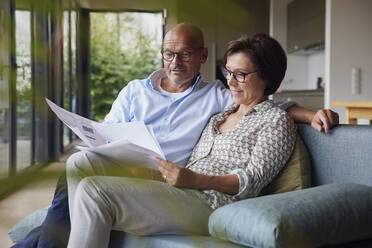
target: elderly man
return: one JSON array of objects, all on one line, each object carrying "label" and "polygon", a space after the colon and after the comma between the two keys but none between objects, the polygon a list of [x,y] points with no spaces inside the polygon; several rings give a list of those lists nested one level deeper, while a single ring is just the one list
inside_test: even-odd
[{"label": "elderly man", "polygon": [[[210,83],[204,82],[200,73],[200,66],[206,62],[208,55],[208,50],[204,47],[203,34],[199,28],[189,23],[182,23],[177,25],[168,32],[164,38],[162,54],[165,68],[153,72],[147,79],[132,81],[121,91],[113,104],[110,112],[105,119],[106,123],[121,122],[142,121],[153,126],[155,135],[168,160],[177,164],[185,165],[204,127],[212,115],[223,111],[233,103],[230,91],[224,87],[220,80]],[[87,152],[79,152],[72,155],[67,162],[67,175],[69,198],[67,203],[64,180],[60,180],[53,202],[43,226],[36,230],[16,247],[32,247],[38,244],[35,242],[36,233],[40,234],[39,247],[66,247],[68,233],[60,239],[63,230],[69,231],[69,217],[67,209],[69,204],[71,210],[74,201],[73,196],[77,186],[84,177],[97,174],[102,175],[110,175],[112,171],[116,171],[124,166],[112,162],[101,156]],[[286,103],[280,106],[288,111],[296,121],[310,123],[316,130],[328,132],[329,128],[338,123],[338,114],[329,110],[320,110],[316,113],[292,104]],[[61,226],[56,225],[61,222]]]}]

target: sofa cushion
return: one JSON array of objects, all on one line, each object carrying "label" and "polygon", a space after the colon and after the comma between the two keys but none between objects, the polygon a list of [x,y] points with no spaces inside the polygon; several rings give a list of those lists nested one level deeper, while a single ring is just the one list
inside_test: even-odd
[{"label": "sofa cushion", "polygon": [[[167,235],[145,236],[137,236],[118,231],[112,231],[110,239],[110,248],[120,248],[124,247],[128,248],[132,247],[135,248],[139,247],[148,248],[153,248],[157,247],[162,248],[183,248],[202,247],[225,248],[238,248],[243,246],[238,245],[218,239],[213,238],[210,236],[195,236]],[[47,214],[48,207],[36,210],[36,211],[25,217],[14,226],[9,232],[9,236],[14,243],[22,241],[31,230],[41,225]]]},{"label": "sofa cushion", "polygon": [[302,189],[310,187],[311,185],[310,161],[308,152],[299,134],[297,134],[296,142],[294,150],[290,158],[285,166],[272,182],[263,189],[260,195],[266,195],[271,194],[282,193]]},{"label": "sofa cushion", "polygon": [[298,130],[309,152],[311,163],[311,172],[312,186],[343,182],[350,182],[372,186],[372,154],[371,150],[372,132],[372,125],[339,125],[331,129],[329,133],[319,132],[314,129],[308,124],[297,124]]},{"label": "sofa cushion", "polygon": [[372,206],[372,187],[351,183],[344,183],[340,184],[330,184],[302,190],[253,198],[237,202],[220,208],[213,212],[209,219],[209,232],[214,237],[240,244],[253,247],[315,247],[349,242],[355,240],[367,239],[372,237],[372,216],[371,212]]}]

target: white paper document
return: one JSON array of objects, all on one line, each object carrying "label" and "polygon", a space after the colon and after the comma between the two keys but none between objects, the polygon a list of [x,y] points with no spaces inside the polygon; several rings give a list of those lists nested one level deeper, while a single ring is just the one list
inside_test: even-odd
[{"label": "white paper document", "polygon": [[107,157],[112,160],[123,164],[126,161],[139,161],[138,165],[141,167],[146,167],[154,169],[157,169],[155,162],[155,157],[165,158],[160,146],[155,137],[151,126],[145,125],[143,121],[138,122],[116,123],[101,123],[93,121],[70,112],[60,107],[52,102],[48,99],[46,99],[47,104],[49,105],[51,109],[65,125],[69,127],[72,131],[88,145],[88,147],[77,146],[78,149],[91,151]]}]

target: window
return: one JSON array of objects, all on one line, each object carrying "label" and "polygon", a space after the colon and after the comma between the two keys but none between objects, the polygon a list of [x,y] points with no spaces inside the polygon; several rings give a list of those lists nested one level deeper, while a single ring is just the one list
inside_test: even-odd
[{"label": "window", "polygon": [[10,131],[10,102],[9,93],[10,71],[10,41],[11,43],[10,34],[10,9],[7,1],[1,1],[0,4],[0,71],[0,178],[6,177],[8,175],[9,167]]},{"label": "window", "polygon": [[[63,107],[67,110],[72,112],[76,112],[76,11],[64,11],[64,26],[63,24],[64,31],[63,35],[64,43],[63,47],[64,65],[63,97]],[[63,146],[65,147],[69,145],[72,141],[74,136],[71,130],[67,126],[63,125]]]},{"label": "window", "polygon": [[[10,176],[18,177],[17,173],[27,173],[50,161],[58,159],[61,149],[62,142],[61,138],[62,130],[57,119],[52,117],[43,98],[47,97],[59,104],[63,105],[64,99],[67,109],[74,111],[76,91],[75,59],[76,11],[67,12],[71,20],[68,27],[68,53],[66,57],[68,76],[66,76],[66,87],[62,87],[62,52],[63,45],[59,35],[63,32],[60,13],[58,11],[62,9],[57,2],[52,5],[44,6],[45,3],[35,3],[31,6],[31,1],[23,1],[1,0],[0,5],[0,147],[0,179]],[[67,142],[71,142],[71,136],[68,132]]]},{"label": "window", "polygon": [[161,58],[160,53],[162,41],[163,30],[162,21],[162,13],[128,12],[118,12],[114,13],[106,12],[102,13],[98,12],[91,12],[90,16],[91,22],[91,37],[90,44],[91,58],[90,62],[91,66],[91,115],[94,120],[98,121],[102,120],[109,111],[111,105],[120,91],[129,81],[148,77],[153,71],[161,67]]},{"label": "window", "polygon": [[31,156],[32,122],[32,104],[31,67],[31,47],[30,12],[17,10],[15,13],[16,25],[16,62],[17,66],[16,73],[16,88],[17,94],[16,98],[17,108],[17,164],[16,169],[20,170],[31,165]]}]

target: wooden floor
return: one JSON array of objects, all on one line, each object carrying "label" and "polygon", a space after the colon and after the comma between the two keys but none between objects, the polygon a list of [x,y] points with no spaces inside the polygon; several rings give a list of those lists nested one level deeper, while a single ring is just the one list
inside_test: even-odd
[{"label": "wooden floor", "polygon": [[38,209],[50,205],[52,200],[56,184],[58,177],[65,168],[65,162],[67,158],[73,152],[72,150],[61,157],[60,162],[50,164],[41,170],[41,171],[46,173],[44,178],[33,183],[28,184],[21,189],[10,195],[0,201],[0,248],[9,247],[13,244],[8,235],[8,231],[20,220],[24,217]]}]

